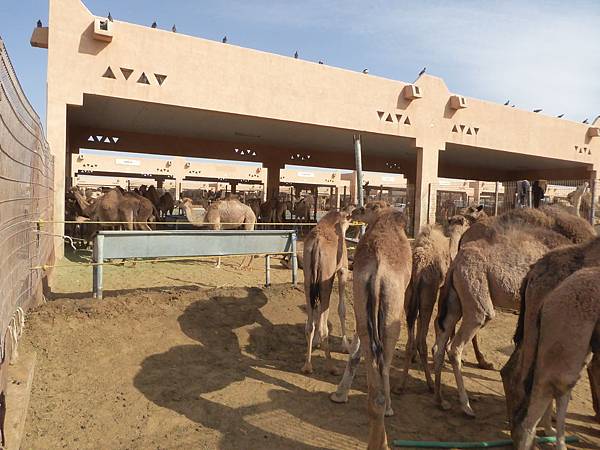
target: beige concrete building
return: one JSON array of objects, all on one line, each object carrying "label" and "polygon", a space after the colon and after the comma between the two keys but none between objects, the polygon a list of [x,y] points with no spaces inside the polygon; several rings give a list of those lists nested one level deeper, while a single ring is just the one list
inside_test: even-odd
[{"label": "beige concrete building", "polygon": [[415,195],[414,221],[417,226],[432,220],[435,185],[439,177],[486,180],[547,179],[594,179],[600,160],[600,118],[592,124],[577,123],[467,97],[450,91],[442,79],[425,74],[412,83],[402,82],[162,30],[93,16],[79,0],[49,0],[49,28],[34,29],[32,45],[48,49],[48,97],[47,118],[48,140],[56,158],[56,219],[63,218],[64,189],[70,182],[70,155],[80,148],[91,148],[261,162],[268,170],[268,193],[277,193],[281,169],[286,163],[353,170],[355,166],[355,139],[360,138],[364,170],[403,173]]}]

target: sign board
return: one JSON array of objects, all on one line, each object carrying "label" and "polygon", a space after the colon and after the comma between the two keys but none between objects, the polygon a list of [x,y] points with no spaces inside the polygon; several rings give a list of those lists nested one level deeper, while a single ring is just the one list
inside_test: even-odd
[{"label": "sign board", "polygon": [[395,181],[395,177],[387,176],[382,176],[382,180],[384,181],[388,181],[392,182]]},{"label": "sign board", "polygon": [[139,160],[127,159],[116,159],[116,161],[115,161],[117,165],[136,166],[140,166],[140,164],[141,164]]},{"label": "sign board", "polygon": [[314,173],[310,172],[299,172],[296,174],[300,177],[305,177],[312,178],[316,175]]}]

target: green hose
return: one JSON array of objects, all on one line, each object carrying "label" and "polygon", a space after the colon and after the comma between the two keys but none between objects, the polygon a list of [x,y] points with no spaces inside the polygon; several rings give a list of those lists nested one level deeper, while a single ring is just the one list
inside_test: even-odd
[{"label": "green hose", "polygon": [[[430,441],[397,440],[392,440],[392,446],[397,447],[435,448],[459,448],[463,449],[472,448],[488,448],[495,447],[512,446],[513,441],[509,439],[504,440],[473,442],[452,442]],[[536,437],[536,443],[541,444],[552,443],[556,443],[556,437]],[[578,442],[578,436],[568,436],[564,439],[566,443]]]}]

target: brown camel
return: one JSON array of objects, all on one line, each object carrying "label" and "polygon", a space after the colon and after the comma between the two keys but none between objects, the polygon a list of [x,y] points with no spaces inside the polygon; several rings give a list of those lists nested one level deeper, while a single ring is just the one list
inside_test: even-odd
[{"label": "brown camel", "polygon": [[337,274],[339,297],[338,310],[342,331],[342,339],[344,347],[348,348],[345,323],[346,313],[344,295],[348,270],[347,249],[345,239],[346,232],[350,224],[351,210],[341,211],[332,211],[327,213],[309,233],[304,240],[303,262],[306,308],[308,316],[305,329],[307,344],[306,362],[301,370],[305,373],[312,373],[313,369],[311,361],[315,332],[326,356],[326,363],[330,372],[335,373],[330,353],[328,339],[329,330],[327,322],[328,318],[330,298],[335,278]]},{"label": "brown camel", "polygon": [[434,360],[435,380],[435,399],[443,409],[449,409],[451,405],[442,398],[441,385],[441,372],[448,341],[462,315],[462,322],[458,331],[452,340],[448,355],[454,371],[462,409],[468,416],[474,416],[462,379],[462,352],[465,344],[472,340],[480,328],[496,316],[494,307],[517,308],[521,283],[531,265],[551,249],[571,243],[566,237],[546,228],[520,224],[516,224],[506,229],[490,228],[488,237],[467,243],[462,246],[450,267],[440,298],[440,304],[436,321],[437,331]]},{"label": "brown camel", "polygon": [[[538,337],[527,344],[536,355],[531,370],[527,370],[528,385],[525,389],[524,405],[517,409],[511,419],[511,435],[517,449],[528,450],[532,448],[536,428],[542,417],[549,418],[552,400],[556,400],[557,449],[566,450],[565,437],[565,420],[572,389],[578,381],[582,370],[586,365],[592,352],[595,360],[600,346],[600,267],[592,267],[578,270],[568,277],[546,296],[536,319],[539,323]],[[504,384],[511,397],[516,398],[511,391],[516,385]]]},{"label": "brown camel", "polygon": [[[582,269],[592,267],[600,267],[600,238],[596,238],[587,243],[561,248],[548,253],[532,267],[523,281],[520,294],[521,298],[521,306],[518,325],[514,338],[516,346],[509,360],[502,369],[501,373],[504,384],[509,418],[522,417],[526,410],[526,400],[527,380],[535,364],[537,343],[539,338],[539,328],[538,317],[543,305],[548,301],[548,294],[569,276]],[[600,355],[594,355],[592,363],[588,368],[588,373],[596,416],[596,420],[600,420]],[[545,425],[547,429],[551,428],[546,421]]]},{"label": "brown camel", "polygon": [[[210,204],[203,218],[199,219],[195,218],[192,211],[192,200],[188,198],[184,198],[179,204],[180,208],[184,209],[187,218],[191,225],[199,227],[206,226],[213,230],[228,229],[236,229],[241,227],[246,230],[254,230],[256,221],[256,217],[250,207],[240,202],[237,198],[233,196],[225,199],[218,200]],[[243,259],[240,267],[249,267],[253,257]],[[217,267],[220,267],[221,257],[218,257],[217,263]]]},{"label": "brown camel", "polygon": [[[427,335],[433,310],[450,264],[458,251],[459,242],[462,235],[468,228],[469,222],[465,216],[454,216],[449,219],[448,236],[445,235],[441,227],[435,226],[426,226],[416,238],[413,247],[412,273],[405,305],[408,339],[406,346],[404,365],[404,375],[398,390],[403,390],[406,384],[410,364],[415,355],[415,351],[418,351],[429,389],[433,392],[433,382],[427,360]],[[415,339],[415,321],[417,326]]]},{"label": "brown camel", "polygon": [[172,195],[168,192],[165,192],[160,198],[158,204],[157,210],[162,217],[164,217],[168,214],[173,215],[173,210],[175,206],[175,202]]},{"label": "brown camel", "polygon": [[352,343],[352,351],[349,357],[345,372],[336,392],[330,395],[331,400],[338,403],[347,402],[349,390],[362,354],[367,361],[368,404],[369,430],[368,449],[388,449],[383,415],[390,416],[394,414],[391,404],[389,378],[390,368],[395,348],[400,332],[405,292],[409,282],[411,273],[411,248],[405,233],[405,217],[402,213],[387,209],[371,224],[357,246],[354,262],[354,308],[357,332]]},{"label": "brown camel", "polygon": [[294,207],[294,216],[298,222],[302,220],[307,221],[311,219],[311,212],[313,208],[314,202],[314,197],[310,194],[309,194],[297,200],[296,201]]}]

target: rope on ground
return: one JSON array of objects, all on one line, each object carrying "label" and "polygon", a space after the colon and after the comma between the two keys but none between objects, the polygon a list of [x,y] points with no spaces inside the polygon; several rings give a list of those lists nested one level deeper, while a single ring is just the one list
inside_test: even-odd
[{"label": "rope on ground", "polygon": [[[8,330],[12,343],[12,353],[11,357],[10,364],[14,364],[18,357],[18,344],[23,332],[24,328],[24,321],[25,315],[23,310],[21,307],[17,307],[15,312],[12,317],[9,323]],[[1,356],[4,358],[4,355]]]},{"label": "rope on ground", "polygon": [[[166,262],[195,261],[207,258],[210,258],[221,257],[219,258],[253,256],[258,257],[263,256],[267,256],[267,254],[262,254],[242,253],[240,254],[216,255],[209,255],[186,257],[151,259],[135,260],[135,264],[159,263]],[[124,262],[111,262],[104,262],[76,263],[77,265],[85,267],[90,267],[102,265],[113,266],[123,266]],[[29,270],[46,270],[52,268],[56,268],[67,267],[72,268],[74,264],[56,264],[52,265],[46,264],[47,265],[34,266]],[[275,253],[268,253],[269,256],[281,256],[292,255],[292,252],[279,252]]]}]

